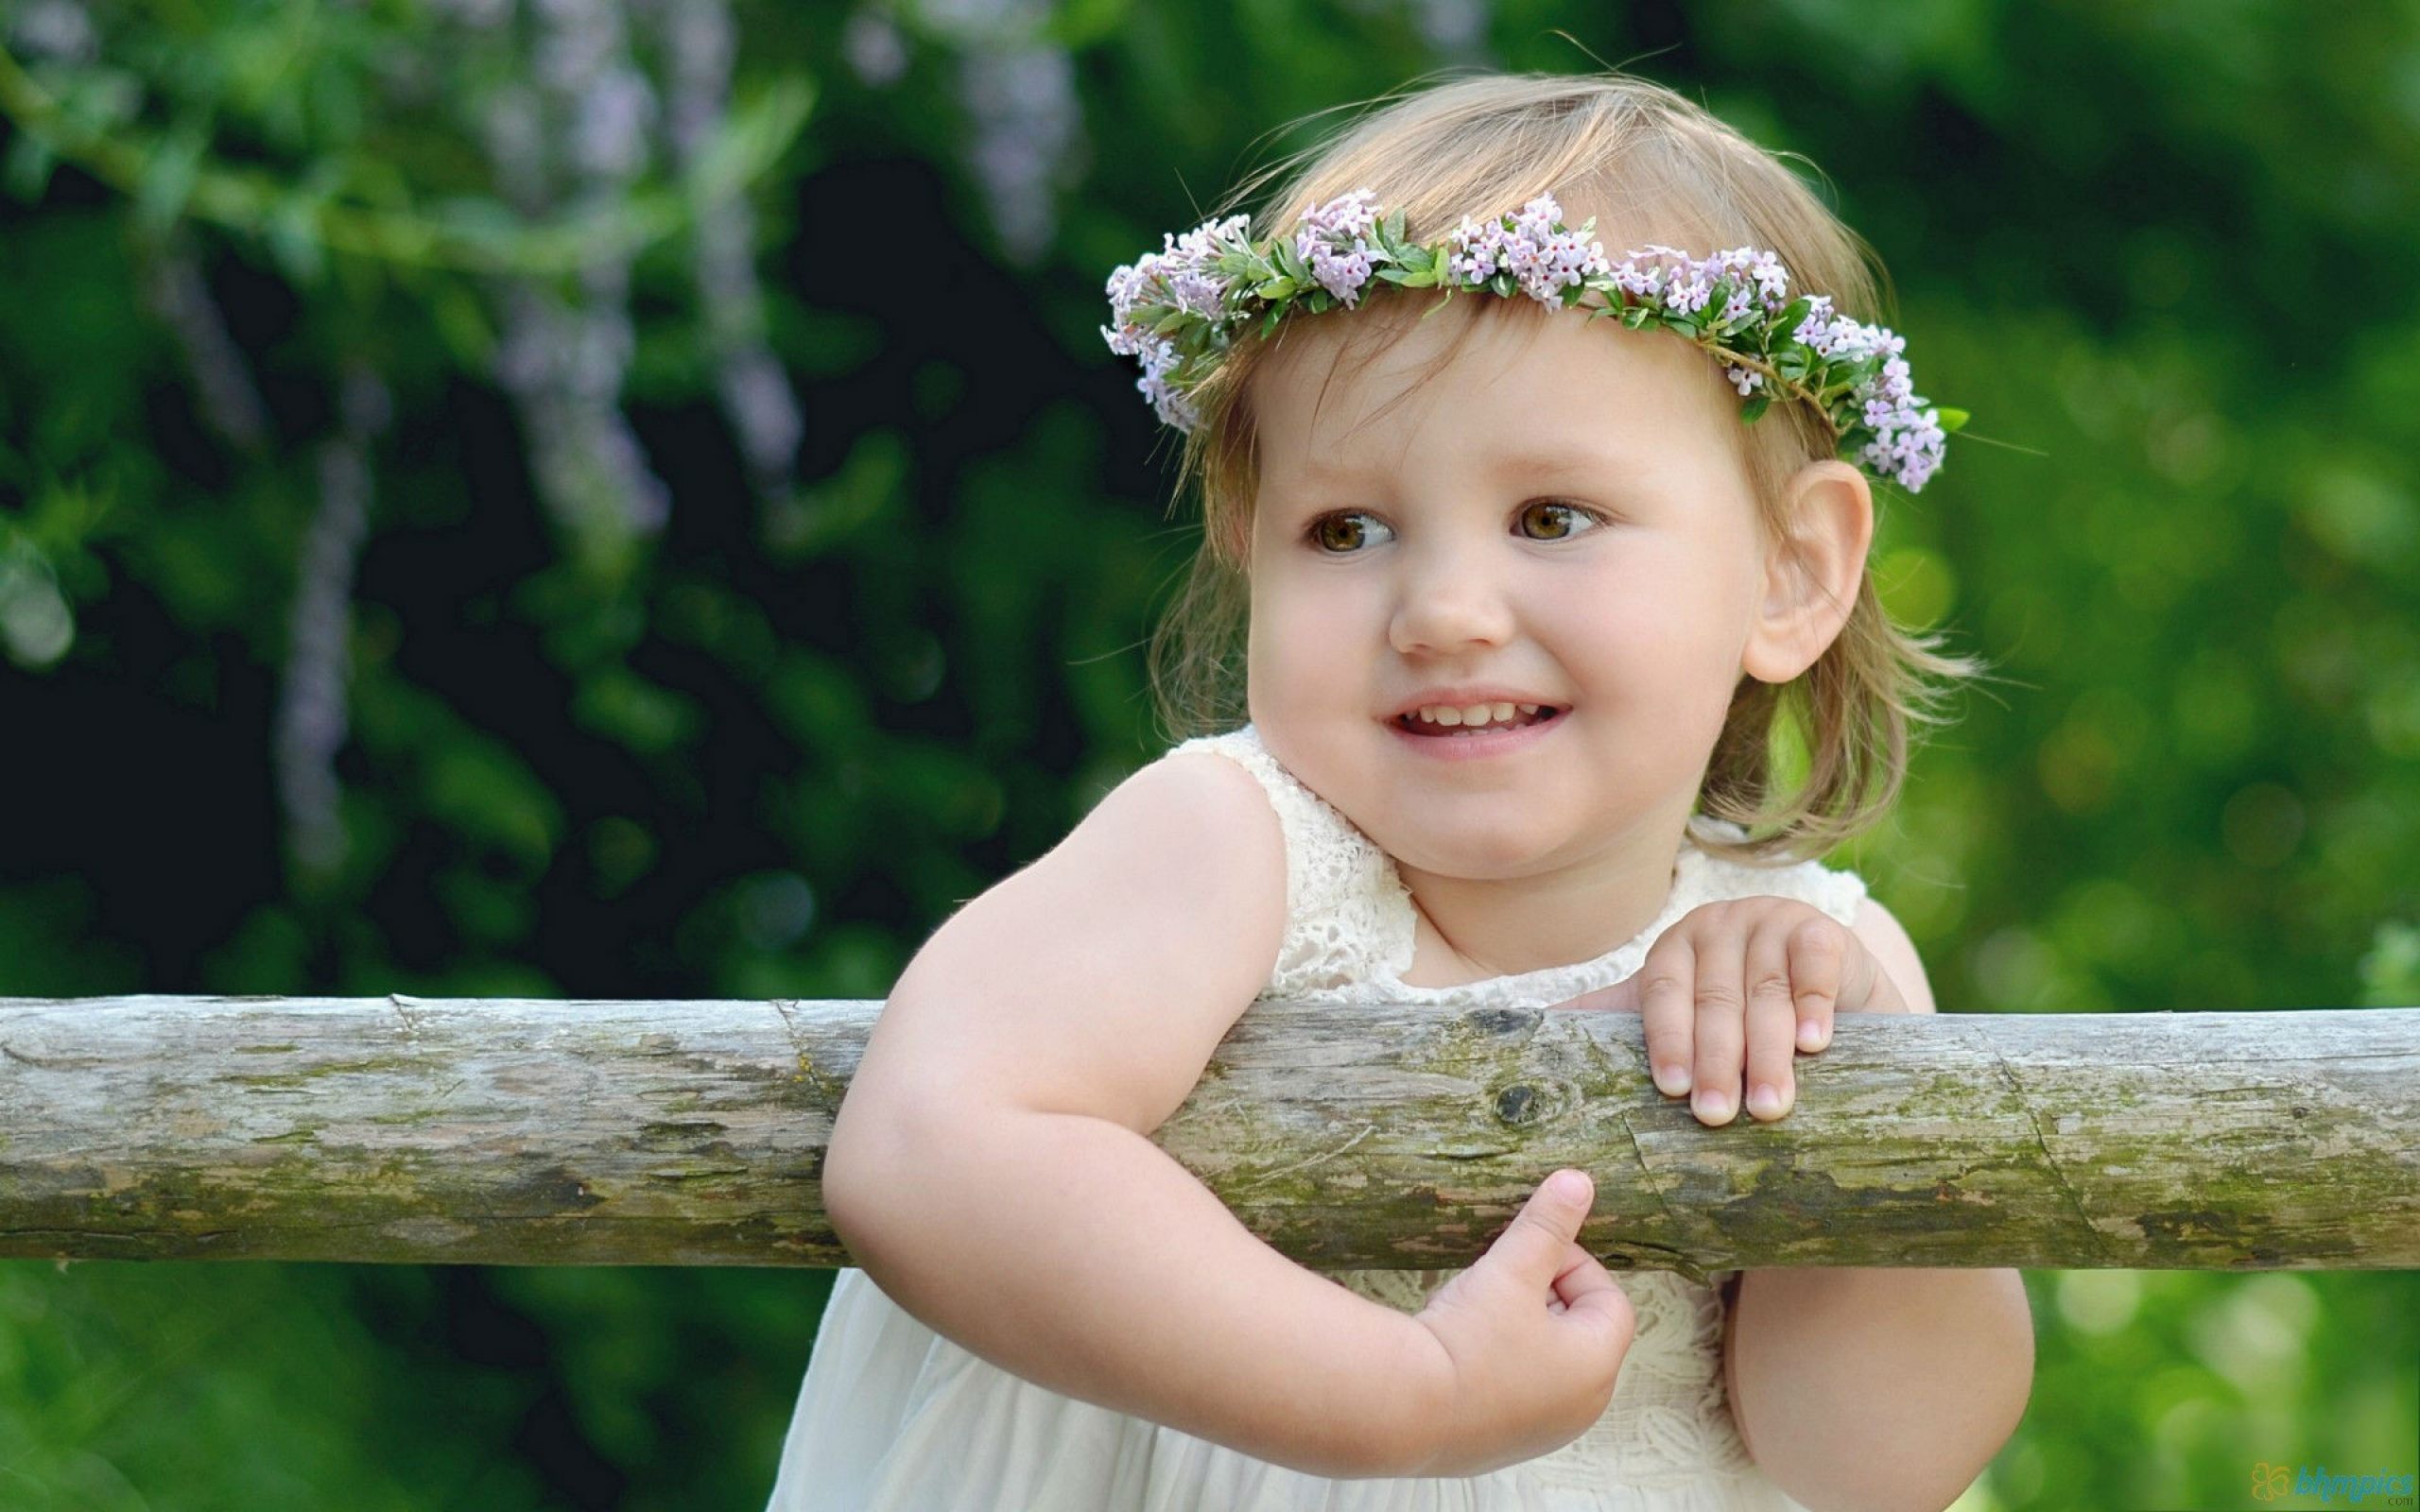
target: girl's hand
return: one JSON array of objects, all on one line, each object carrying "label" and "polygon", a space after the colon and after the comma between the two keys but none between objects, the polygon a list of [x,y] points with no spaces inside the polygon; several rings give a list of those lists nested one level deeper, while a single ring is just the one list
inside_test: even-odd
[{"label": "girl's hand", "polygon": [[1726,1125],[1741,1106],[1743,1069],[1748,1089],[1744,1106],[1757,1121],[1777,1121],[1794,1105],[1793,1047],[1814,1054],[1829,1044],[1835,1010],[1907,1013],[1910,1009],[1893,982],[1854,932],[1806,902],[1774,897],[1751,897],[1705,903],[1685,915],[1652,943],[1639,971],[1620,983],[1582,995],[1558,1007],[1639,1012],[1655,1083],[1668,1097],[1693,1091],[1692,1110],[1708,1126]]},{"label": "girl's hand", "polygon": [[1436,1338],[1435,1369],[1420,1383],[1425,1403],[1413,1463],[1400,1474],[1470,1477],[1546,1453],[1578,1437],[1605,1412],[1637,1325],[1633,1304],[1599,1262],[1574,1240],[1593,1203],[1593,1184],[1583,1172],[1564,1169],[1542,1183],[1485,1253],[1443,1285],[1414,1318]]}]

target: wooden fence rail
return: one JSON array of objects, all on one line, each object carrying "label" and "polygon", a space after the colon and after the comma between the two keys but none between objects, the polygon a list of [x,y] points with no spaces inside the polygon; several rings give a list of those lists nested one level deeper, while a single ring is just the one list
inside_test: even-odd
[{"label": "wooden fence rail", "polygon": [[[1244,1015],[1156,1142],[1279,1251],[1315,1269],[1467,1264],[1546,1173],[1569,1163],[1597,1175],[1599,1206],[1582,1237],[1608,1263],[1684,1271],[1801,1264],[2241,1269],[2420,1267],[2420,1008],[2112,1015],[1841,1015],[1831,1047],[1798,1061],[1799,1099],[1785,1120],[1706,1128],[1651,1085],[1635,1016],[1373,1004],[1349,1010],[1266,1002]],[[838,1265],[850,1263],[824,1218],[819,1180],[830,1124],[881,1005],[878,1001],[559,1001],[136,997],[0,1000],[0,1256],[415,1263]]]}]

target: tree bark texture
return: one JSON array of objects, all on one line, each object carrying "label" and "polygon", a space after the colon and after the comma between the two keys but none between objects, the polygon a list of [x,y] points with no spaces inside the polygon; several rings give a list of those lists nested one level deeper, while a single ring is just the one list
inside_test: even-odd
[{"label": "tree bark texture", "polygon": [[[1244,1013],[1156,1142],[1279,1251],[1314,1269],[1459,1267],[1475,1260],[1543,1177],[1566,1164],[1594,1173],[1598,1203],[1582,1239],[1610,1265],[1682,1271],[1806,1265],[2241,1269],[2420,1267],[2420,1008],[2101,1015],[1840,1015],[1830,1047],[1797,1059],[1797,1105],[1784,1120],[1707,1127],[1651,1086],[1635,1015],[1370,1004],[1348,1009],[1264,1001]],[[133,997],[0,1000],[0,1256],[407,1263],[836,1265],[851,1263],[824,1217],[819,1183],[827,1134],[881,1002]]]}]

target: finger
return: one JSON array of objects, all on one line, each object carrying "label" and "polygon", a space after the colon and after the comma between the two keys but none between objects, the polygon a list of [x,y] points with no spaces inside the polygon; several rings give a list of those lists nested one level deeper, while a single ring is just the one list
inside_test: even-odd
[{"label": "finger", "polygon": [[1568,1246],[1564,1267],[1552,1280],[1553,1297],[1567,1307],[1575,1304],[1587,1294],[1615,1286],[1609,1272],[1585,1247],[1575,1242]]},{"label": "finger", "polygon": [[1542,1285],[1555,1281],[1568,1265],[1576,1236],[1593,1205],[1593,1181],[1584,1171],[1567,1169],[1554,1173],[1538,1186],[1489,1250],[1514,1267],[1515,1273]]},{"label": "finger", "polygon": [[1554,1280],[1552,1297],[1567,1310],[1580,1310],[1593,1305],[1588,1299],[1609,1292],[1627,1299],[1606,1267],[1576,1241],[1570,1246],[1565,1267]]},{"label": "finger", "polygon": [[1636,1320],[1634,1303],[1600,1263],[1588,1256],[1587,1264],[1569,1273],[1569,1280],[1558,1280],[1557,1293],[1567,1319],[1601,1331],[1601,1346],[1618,1352],[1625,1351],[1635,1333]]},{"label": "finger", "polygon": [[1655,1084],[1666,1095],[1680,1096],[1690,1091],[1694,1048],[1694,957],[1689,936],[1668,931],[1652,944],[1639,971],[1635,973],[1646,1046]]},{"label": "finger", "polygon": [[1745,1063],[1744,986],[1745,980],[1745,937],[1742,929],[1719,925],[1699,932],[1695,941],[1693,1111],[1706,1125],[1717,1127],[1731,1121],[1740,1106],[1742,1071]]},{"label": "finger", "polygon": [[1790,970],[1790,941],[1796,926],[1796,915],[1785,912],[1768,916],[1752,929],[1745,946],[1744,977],[1749,988],[1744,1019],[1747,1111],[1761,1122],[1784,1117],[1795,1096],[1792,1070],[1794,1029],[1797,1018]]},{"label": "finger", "polygon": [[1893,980],[1860,940],[1851,934],[1847,937],[1842,1001],[1849,1011],[1909,1013],[1910,1009]]},{"label": "finger", "polygon": [[1800,924],[1789,934],[1789,969],[1797,1016],[1796,1049],[1809,1053],[1821,1052],[1830,1041],[1835,1011],[1843,988],[1843,964],[1852,937],[1829,918],[1816,918]]},{"label": "finger", "polygon": [[[1635,1324],[1627,1296],[1620,1291],[1602,1263],[1572,1236],[1564,1242],[1561,1266],[1553,1275],[1548,1286],[1549,1311],[1578,1315],[1579,1322],[1603,1330],[1616,1350],[1625,1349]],[[1569,1233],[1575,1237],[1593,1207],[1593,1182],[1588,1183],[1589,1197],[1572,1203]],[[1561,1185],[1575,1175],[1585,1180],[1585,1172],[1558,1172],[1539,1189],[1542,1195],[1550,1186],[1558,1189],[1557,1196],[1568,1199]]]}]

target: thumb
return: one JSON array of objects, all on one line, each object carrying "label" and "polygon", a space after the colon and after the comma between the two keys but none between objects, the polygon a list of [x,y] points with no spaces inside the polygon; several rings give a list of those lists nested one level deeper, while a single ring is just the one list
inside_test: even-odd
[{"label": "thumb", "polygon": [[1564,1268],[1573,1243],[1593,1204],[1593,1182],[1586,1173],[1573,1168],[1555,1172],[1534,1191],[1492,1248],[1521,1272],[1550,1280]]},{"label": "thumb", "polygon": [[1628,1297],[1599,1262],[1575,1241],[1579,1230],[1593,1207],[1593,1181],[1583,1170],[1564,1169],[1552,1174],[1533,1194],[1485,1258],[1493,1258],[1500,1251],[1519,1282],[1544,1281],[1553,1290],[1548,1311],[1559,1312],[1567,1323],[1581,1325],[1591,1351],[1610,1345],[1617,1357],[1626,1352],[1636,1327],[1634,1311]]}]

